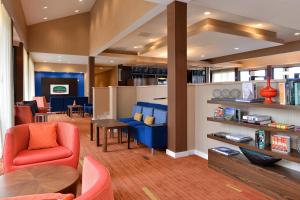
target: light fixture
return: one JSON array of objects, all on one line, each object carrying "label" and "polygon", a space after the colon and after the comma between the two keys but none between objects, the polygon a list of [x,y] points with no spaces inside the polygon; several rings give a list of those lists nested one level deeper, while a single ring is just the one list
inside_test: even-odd
[{"label": "light fixture", "polygon": [[79,0],[79,2],[82,2],[84,0]]},{"label": "light fixture", "polygon": [[259,23],[254,25],[256,26],[254,27],[257,27],[258,28],[263,26],[263,24]]},{"label": "light fixture", "polygon": [[153,42],[157,39],[152,38],[151,39],[150,37],[149,42]]},{"label": "light fixture", "polygon": [[114,63],[114,60],[111,60],[108,62],[113,63]]},{"label": "light fixture", "polygon": [[44,5],[43,9],[47,9],[49,7],[45,6]]},{"label": "light fixture", "polygon": [[49,18],[47,17],[42,18],[45,20],[46,20]]},{"label": "light fixture", "polygon": [[132,48],[136,49],[141,48],[141,46],[135,46]]},{"label": "light fixture", "polygon": [[239,50],[239,48],[237,47],[235,47],[234,50]]},{"label": "light fixture", "polygon": [[201,55],[201,58],[204,58],[205,56],[206,55]]},{"label": "light fixture", "polygon": [[78,10],[73,11],[76,13],[79,13],[81,11],[77,9]]},{"label": "light fixture", "polygon": [[205,14],[203,15],[207,15],[206,16],[211,14],[211,12],[207,11],[203,13]]},{"label": "light fixture", "polygon": [[300,34],[300,32],[298,32],[294,33],[295,36],[299,36]]}]

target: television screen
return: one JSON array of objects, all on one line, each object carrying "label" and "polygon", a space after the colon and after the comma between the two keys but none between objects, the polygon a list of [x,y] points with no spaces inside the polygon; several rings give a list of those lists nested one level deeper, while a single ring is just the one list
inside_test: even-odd
[{"label": "television screen", "polygon": [[69,85],[67,84],[50,84],[50,95],[69,95]]}]

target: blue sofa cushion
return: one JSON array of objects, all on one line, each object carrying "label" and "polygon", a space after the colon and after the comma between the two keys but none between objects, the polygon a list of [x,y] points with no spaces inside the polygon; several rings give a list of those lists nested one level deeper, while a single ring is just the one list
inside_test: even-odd
[{"label": "blue sofa cushion", "polygon": [[136,120],[127,122],[128,125],[131,126],[136,126],[145,125],[143,121],[134,121]]},{"label": "blue sofa cushion", "polygon": [[167,122],[167,111],[162,110],[158,109],[154,109],[154,115],[153,113],[154,119],[154,124],[166,124]]},{"label": "blue sofa cushion", "polygon": [[132,110],[132,116],[131,114],[132,118],[133,118],[136,112],[137,113],[142,113],[142,107],[137,105],[135,105]]},{"label": "blue sofa cushion", "polygon": [[145,117],[149,116],[153,116],[153,110],[155,109],[148,107],[143,107],[142,109],[143,119],[144,121]]},{"label": "blue sofa cushion", "polygon": [[135,120],[131,117],[129,118],[119,118],[118,120],[124,123],[127,123],[133,121]]}]

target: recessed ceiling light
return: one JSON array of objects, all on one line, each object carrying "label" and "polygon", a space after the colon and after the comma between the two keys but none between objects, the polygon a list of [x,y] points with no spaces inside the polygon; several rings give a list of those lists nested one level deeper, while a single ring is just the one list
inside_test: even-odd
[{"label": "recessed ceiling light", "polygon": [[262,27],[264,25],[260,23],[257,24],[255,24],[255,27]]},{"label": "recessed ceiling light", "polygon": [[135,46],[132,48],[136,49],[141,48],[141,46]]},{"label": "recessed ceiling light", "polygon": [[205,57],[205,55],[201,55],[201,58]]},{"label": "recessed ceiling light", "polygon": [[77,9],[78,10],[73,11],[76,13],[79,13],[81,11]]},{"label": "recessed ceiling light", "polygon": [[84,0],[79,0],[79,2],[82,2]]},{"label": "recessed ceiling light", "polygon": [[294,33],[295,36],[299,36],[300,34],[300,32],[298,32]]},{"label": "recessed ceiling light", "polygon": [[42,18],[45,20],[46,20],[49,18],[47,17]]},{"label": "recessed ceiling light", "polygon": [[42,8],[46,9],[49,7],[45,6]]},{"label": "recessed ceiling light", "polygon": [[111,60],[108,62],[113,63],[114,63],[114,60]]},{"label": "recessed ceiling light", "polygon": [[206,16],[211,14],[211,12],[207,11],[203,13],[205,14],[203,15],[207,15]]},{"label": "recessed ceiling light", "polygon": [[234,50],[239,50],[239,48],[237,47],[235,47]]}]

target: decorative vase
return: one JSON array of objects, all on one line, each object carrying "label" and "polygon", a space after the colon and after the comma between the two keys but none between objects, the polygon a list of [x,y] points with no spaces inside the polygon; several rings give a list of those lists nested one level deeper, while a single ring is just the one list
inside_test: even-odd
[{"label": "decorative vase", "polygon": [[267,86],[261,89],[260,91],[260,95],[265,98],[264,103],[267,104],[271,104],[273,103],[272,98],[273,97],[277,96],[277,90],[271,87],[270,84],[270,78],[268,78],[267,81]]},{"label": "decorative vase", "polygon": [[74,100],[73,102],[73,106],[76,106],[76,101]]}]

